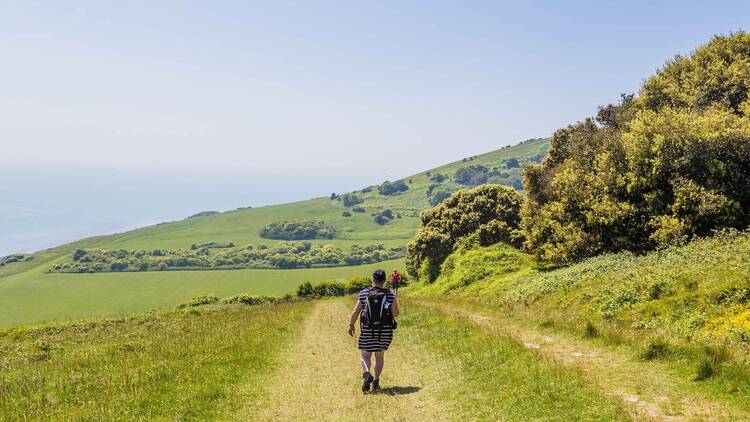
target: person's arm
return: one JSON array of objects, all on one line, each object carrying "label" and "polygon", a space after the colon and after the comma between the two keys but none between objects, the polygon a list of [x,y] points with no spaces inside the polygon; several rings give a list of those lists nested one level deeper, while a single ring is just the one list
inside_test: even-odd
[{"label": "person's arm", "polygon": [[391,305],[391,313],[394,318],[398,316],[399,315],[398,300],[398,296],[394,294],[394,299],[392,304]]},{"label": "person's arm", "polygon": [[354,335],[355,328],[354,324],[355,324],[363,308],[363,306],[360,300],[358,299],[350,317],[350,322],[348,332],[350,336]]}]

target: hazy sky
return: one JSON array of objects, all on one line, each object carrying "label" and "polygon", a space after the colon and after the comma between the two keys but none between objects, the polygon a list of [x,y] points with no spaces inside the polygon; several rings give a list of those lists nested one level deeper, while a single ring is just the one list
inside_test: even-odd
[{"label": "hazy sky", "polygon": [[316,169],[322,172],[375,167],[423,168],[532,137],[549,135],[554,129],[593,113],[596,105],[616,99],[619,93],[634,91],[642,79],[678,51],[686,53],[715,34],[740,29],[750,15],[750,2],[604,2],[478,2],[394,1],[390,2],[236,1],[187,2],[147,1],[36,2],[26,1],[0,3],[0,123],[2,127],[0,165],[189,169],[240,171],[247,169]]},{"label": "hazy sky", "polygon": [[742,29],[750,15],[750,2],[630,1],[521,2],[361,1],[202,1],[0,1],[0,251],[29,250],[92,234],[188,215],[194,211],[273,203],[356,189],[530,138],[549,135],[556,129],[595,113],[597,105],[617,100],[619,93],[636,91],[641,81],[676,53],[687,53],[716,34]]}]

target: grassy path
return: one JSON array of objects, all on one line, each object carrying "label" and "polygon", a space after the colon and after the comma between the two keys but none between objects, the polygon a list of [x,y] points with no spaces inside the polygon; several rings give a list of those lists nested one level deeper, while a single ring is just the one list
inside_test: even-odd
[{"label": "grassy path", "polygon": [[580,374],[550,362],[513,341],[484,333],[470,322],[442,315],[438,312],[408,303],[402,303],[403,312],[393,345],[386,355],[386,366],[382,378],[383,394],[363,394],[358,390],[361,380],[355,341],[345,333],[347,317],[353,303],[352,298],[318,301],[306,321],[304,330],[295,347],[289,349],[281,358],[285,362],[266,384],[265,392],[247,401],[246,407],[226,417],[231,420],[362,420],[368,414],[386,420],[628,420],[619,400],[600,393],[582,380]]},{"label": "grassy path", "polygon": [[415,351],[407,347],[394,347],[386,355],[386,367],[382,376],[385,395],[363,395],[358,389],[361,381],[355,341],[346,334],[346,316],[351,310],[351,301],[335,300],[319,301],[309,317],[306,326],[297,346],[287,352],[285,358],[287,363],[271,382],[266,396],[254,402],[236,416],[235,420],[248,420],[249,415],[258,420],[363,420],[362,415],[379,414],[385,409],[392,409],[392,420],[429,420],[440,419],[441,408],[435,400],[435,394],[440,388],[441,380],[434,365],[419,355],[409,356]]},{"label": "grassy path", "polygon": [[451,317],[465,319],[485,331],[500,337],[514,339],[529,349],[535,350],[540,356],[579,371],[603,392],[621,400],[632,417],[636,419],[661,420],[750,420],[750,412],[746,409],[739,409],[734,406],[707,398],[704,391],[698,391],[698,386],[691,380],[670,375],[670,370],[660,363],[640,361],[633,356],[610,348],[597,345],[590,341],[568,335],[523,325],[500,314],[478,310],[476,305],[442,302],[423,301],[422,305]]}]

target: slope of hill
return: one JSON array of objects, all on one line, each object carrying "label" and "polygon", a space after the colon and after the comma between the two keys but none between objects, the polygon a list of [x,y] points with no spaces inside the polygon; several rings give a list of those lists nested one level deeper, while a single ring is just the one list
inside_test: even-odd
[{"label": "slope of hill", "polygon": [[[334,278],[343,278],[368,271],[374,266],[335,268],[318,268],[287,270],[243,270],[72,274],[47,274],[53,263],[70,262],[72,253],[76,248],[114,250],[190,249],[193,244],[204,242],[231,242],[239,246],[251,244],[273,247],[283,241],[262,238],[259,231],[268,224],[288,220],[321,220],[337,228],[337,237],[333,239],[311,239],[312,244],[330,244],[345,250],[355,244],[363,246],[381,243],[386,247],[402,247],[410,240],[419,225],[419,212],[429,206],[428,192],[436,174],[450,176],[441,183],[441,188],[449,191],[461,187],[452,180],[461,169],[479,168],[478,179],[500,183],[517,184],[523,162],[541,160],[548,147],[548,139],[538,138],[478,156],[465,158],[438,168],[401,179],[409,189],[393,195],[380,195],[377,185],[352,193],[364,202],[356,205],[363,208],[365,212],[352,212],[352,206],[344,206],[343,200],[323,197],[293,203],[254,208],[244,208],[216,214],[210,213],[179,221],[164,223],[119,234],[92,237],[32,254],[33,259],[0,267],[0,326],[30,323],[53,319],[101,316],[126,313],[175,304],[201,294],[214,293],[224,295],[242,292],[280,295],[292,291],[300,282]],[[395,217],[385,224],[376,224],[372,214],[391,209]],[[403,266],[402,260],[382,262],[378,266]],[[347,210],[351,216],[342,215]]]},{"label": "slope of hill", "polygon": [[[351,308],[351,298],[264,306],[223,305],[86,323],[0,331],[0,370],[0,420],[330,420],[362,420],[362,413],[376,413],[387,407],[382,420],[488,420],[500,415],[507,420],[554,420],[559,419],[628,420],[620,401],[601,392],[576,371],[538,357],[511,339],[498,337],[464,321],[447,317],[429,308],[413,305],[403,319],[383,380],[383,394],[363,394],[359,391],[355,344],[338,325],[330,323],[332,317],[345,319]],[[498,372],[484,370],[489,361]]]},{"label": "slope of hill", "polygon": [[[747,420],[750,410],[742,396],[707,383],[695,383],[661,359],[645,361],[627,352],[597,342],[511,321],[491,306],[466,309],[466,304],[427,301],[409,293],[400,297],[403,310],[395,339],[387,355],[381,394],[362,394],[359,390],[356,341],[346,335],[344,324],[331,324],[331,320],[346,321],[353,297],[255,306],[237,305],[205,305],[165,312],[155,312],[123,318],[0,330],[0,419],[78,420],[189,419],[212,420],[361,420],[362,412],[376,413],[388,408],[382,420]],[[310,397],[326,397],[311,405]]]},{"label": "slope of hill", "polygon": [[488,247],[470,247],[457,250],[443,264],[441,274],[434,283],[417,287],[411,294],[417,297],[450,300],[455,305],[469,309],[481,309],[486,315],[489,304],[492,313],[523,327],[546,327],[549,331],[593,339],[599,343],[625,350],[644,361],[659,361],[684,380],[704,381],[712,393],[731,401],[742,400],[750,391],[750,369],[746,360],[750,331],[750,231],[722,233],[681,246],[639,255],[628,253],[602,255],[565,268],[554,269],[536,264],[532,258],[515,249],[499,244]]}]

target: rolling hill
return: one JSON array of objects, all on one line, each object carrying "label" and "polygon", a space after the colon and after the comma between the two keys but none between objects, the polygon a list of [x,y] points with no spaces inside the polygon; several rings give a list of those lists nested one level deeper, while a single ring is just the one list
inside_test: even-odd
[{"label": "rolling hill", "polygon": [[[402,178],[409,190],[389,195],[381,195],[378,184],[353,192],[363,203],[357,204],[365,212],[350,212],[351,216],[343,216],[344,211],[351,211],[352,206],[345,207],[341,198],[321,197],[298,202],[254,208],[243,208],[221,213],[208,213],[178,221],[168,222],[123,233],[89,238],[32,254],[30,258],[0,267],[0,327],[53,320],[124,314],[174,305],[195,296],[210,293],[225,295],[242,292],[283,295],[292,291],[302,282],[348,277],[365,273],[376,267],[404,267],[401,259],[364,265],[333,268],[256,269],[189,271],[104,272],[89,274],[49,274],[49,269],[56,263],[70,262],[72,252],[78,248],[112,250],[190,249],[193,244],[204,242],[230,242],[241,247],[251,244],[273,247],[283,241],[261,238],[260,231],[270,223],[291,220],[322,220],[338,229],[335,239],[310,239],[312,245],[330,244],[343,250],[355,245],[383,244],[387,248],[403,247],[419,226],[419,212],[428,206],[438,190],[449,192],[461,187],[456,178],[467,184],[486,181],[519,187],[522,163],[541,160],[548,147],[548,139],[537,138],[474,157],[467,157],[434,169]],[[395,217],[385,224],[376,224],[372,214],[391,209]],[[432,196],[428,195],[431,185],[439,185]],[[436,175],[449,176],[438,184]]]}]

